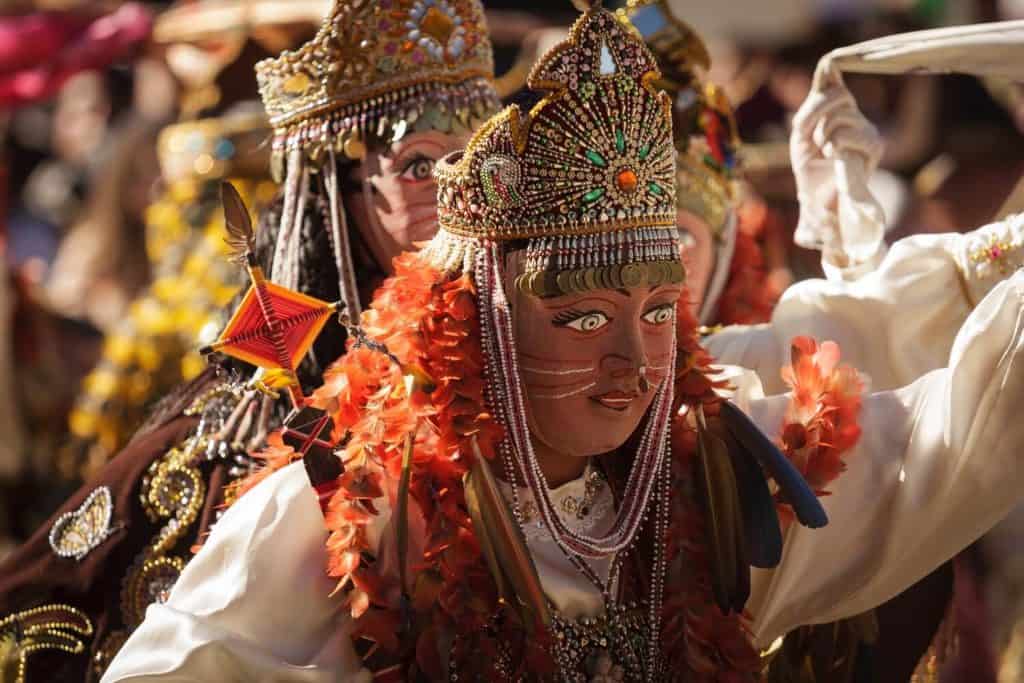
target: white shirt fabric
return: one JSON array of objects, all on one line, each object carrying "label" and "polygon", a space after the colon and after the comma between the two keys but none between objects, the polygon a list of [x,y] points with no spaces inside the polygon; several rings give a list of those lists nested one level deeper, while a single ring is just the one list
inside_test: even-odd
[{"label": "white shirt fabric", "polygon": [[[823,502],[831,523],[820,531],[794,526],[787,531],[782,561],[775,570],[754,572],[750,607],[756,644],[762,647],[799,625],[831,621],[861,613],[891,598],[966,546],[1005,515],[1024,489],[1024,470],[1017,461],[1024,445],[1024,420],[1018,419],[1024,393],[1024,270],[995,286],[964,320],[944,364],[906,387],[865,396],[861,419],[863,437],[847,457],[848,469]],[[324,572],[326,534],[316,495],[300,463],[277,472],[229,509],[172,590],[166,604],[154,605],[104,675],[102,681],[368,681],[348,638],[350,621]],[[548,598],[569,618],[596,615],[603,607],[599,592],[577,573],[546,535],[531,534],[528,543]],[[789,396],[762,397],[757,380],[740,382],[735,400],[772,436],[777,435]],[[598,500],[594,509],[614,514]]]},{"label": "white shirt fabric", "polygon": [[[790,363],[790,343],[798,334],[839,343],[844,360],[866,377],[874,391],[891,389],[909,384],[928,372],[947,366],[956,336],[974,308],[994,286],[1024,263],[1024,214],[1018,214],[968,233],[924,234],[905,238],[895,243],[877,269],[854,280],[805,280],[785,290],[768,324],[728,327],[706,339],[704,345],[719,363],[754,369],[769,395],[786,391],[779,369]],[[1002,261],[989,261],[991,245],[1003,245]]]}]

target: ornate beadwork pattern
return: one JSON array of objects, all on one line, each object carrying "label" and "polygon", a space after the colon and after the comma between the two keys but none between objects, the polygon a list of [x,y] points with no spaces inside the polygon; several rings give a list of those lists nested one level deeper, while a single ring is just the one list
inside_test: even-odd
[{"label": "ornate beadwork pattern", "polygon": [[179,544],[197,525],[207,493],[203,464],[220,460],[229,463],[228,478],[233,481],[251,472],[253,462],[246,452],[252,420],[241,419],[245,414],[251,417],[259,405],[253,401],[262,394],[238,381],[228,380],[220,383],[194,400],[184,414],[200,417],[200,422],[187,438],[151,463],[140,485],[139,502],[148,518],[155,523],[164,522],[160,529],[134,561],[122,579],[120,598],[121,619],[124,628],[110,632],[95,651],[92,666],[97,676],[101,675],[131,633],[143,620],[147,609],[151,604],[164,602],[187,562],[187,557],[173,553]]},{"label": "ornate beadwork pattern", "polygon": [[314,149],[331,140],[341,152],[360,148],[349,140],[373,134],[397,138],[423,114],[462,123],[468,131],[473,116],[481,119],[497,109],[498,103],[493,87],[493,59],[482,6],[478,0],[337,0],[317,36],[305,46],[257,64],[257,77],[265,107],[278,134],[274,149],[297,148]]},{"label": "ornate beadwork pattern", "polygon": [[653,663],[646,660],[650,631],[644,609],[633,603],[625,605],[609,605],[600,617],[568,620],[556,612],[553,616],[554,649],[564,683],[579,683],[654,680],[655,676],[644,670]]},{"label": "ornate beadwork pattern", "polygon": [[185,565],[185,560],[180,557],[158,555],[148,559],[139,558],[129,571],[122,584],[121,601],[123,621],[129,629],[133,629],[142,623],[149,605],[165,602],[169,594]]},{"label": "ornate beadwork pattern", "polygon": [[675,170],[670,101],[651,84],[658,74],[653,56],[611,13],[601,11],[585,14],[575,25],[568,40],[543,58],[530,76],[530,87],[549,93],[528,115],[513,106],[493,118],[476,134],[461,157],[455,155],[436,167],[439,184],[439,220],[443,230],[458,235],[499,240],[606,233],[633,228],[675,226]]},{"label": "ornate beadwork pattern", "polygon": [[150,464],[142,483],[138,500],[151,521],[168,520],[144,554],[151,559],[164,555],[172,549],[198,519],[206,494],[205,478],[200,468],[201,462],[222,459],[231,463],[229,478],[238,478],[249,473],[254,463],[247,453],[245,442],[232,431],[237,428],[243,411],[252,411],[251,400],[257,392],[238,382],[228,381],[219,384],[196,399],[184,414],[202,417],[195,431],[183,442]]},{"label": "ornate beadwork pattern", "polygon": [[0,620],[0,679],[10,683],[25,683],[28,658],[34,653],[46,651],[60,651],[75,655],[81,654],[86,650],[83,639],[93,635],[93,626],[90,620],[82,611],[64,604],[48,604],[15,613]]},{"label": "ornate beadwork pattern", "polygon": [[110,488],[106,486],[100,486],[91,492],[79,508],[61,515],[55,522],[49,533],[49,543],[54,553],[63,558],[71,558],[80,561],[90,552],[104,542],[117,528],[112,526],[113,506],[113,498]]},{"label": "ornate beadwork pattern", "polygon": [[[601,520],[614,508],[614,499],[602,474],[597,469],[591,469],[580,482],[573,482],[551,492],[552,500],[567,526],[580,533],[591,534],[596,531],[595,526]],[[535,500],[527,489],[518,491],[519,509],[523,533],[528,540],[551,539],[551,534],[542,519]]]}]

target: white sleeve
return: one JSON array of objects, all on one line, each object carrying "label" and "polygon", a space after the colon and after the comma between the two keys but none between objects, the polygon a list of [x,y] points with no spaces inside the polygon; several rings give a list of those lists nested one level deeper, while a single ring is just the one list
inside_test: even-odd
[{"label": "white sleeve", "polygon": [[[755,572],[750,607],[757,644],[764,646],[801,624],[829,622],[861,613],[887,601],[937,567],[994,525],[1020,500],[1024,484],[1024,469],[1019,463],[1024,444],[1024,421],[1019,418],[1024,399],[1024,269],[996,287],[971,314],[955,341],[947,367],[931,372],[905,388],[865,396],[861,418],[862,438],[846,459],[848,470],[830,487],[833,494],[822,499],[830,521],[824,529],[812,530],[795,525],[787,531],[782,562],[775,570]],[[778,430],[788,399],[785,395],[750,402],[749,411],[761,427]]]},{"label": "white sleeve", "polygon": [[916,235],[896,242],[878,269],[853,281],[808,280],[795,284],[784,293],[768,325],[728,328],[706,340],[706,347],[719,362],[755,369],[769,395],[786,391],[778,370],[789,362],[791,339],[802,334],[839,343],[844,360],[864,374],[873,390],[891,389],[909,384],[926,373],[946,365],[956,334],[977,302],[1024,262],[1024,213],[965,234],[936,234]]},{"label": "white sleeve", "polygon": [[338,597],[330,598],[334,583],[326,576],[325,543],[327,534],[316,495],[300,462],[280,470],[241,498],[214,527],[205,545],[185,568],[165,604],[150,605],[144,621],[125,643],[101,681],[210,681],[214,680],[319,682],[371,680],[369,673],[363,670],[349,638],[351,624]]}]

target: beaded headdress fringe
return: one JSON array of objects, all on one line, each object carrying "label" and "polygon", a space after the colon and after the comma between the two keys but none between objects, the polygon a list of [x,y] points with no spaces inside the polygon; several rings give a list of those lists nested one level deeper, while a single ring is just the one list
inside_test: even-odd
[{"label": "beaded headdress fringe", "polygon": [[276,129],[272,144],[272,170],[279,179],[285,172],[284,167],[292,150],[302,149],[310,161],[320,164],[329,147],[351,159],[358,159],[367,145],[390,144],[400,141],[409,133],[432,130],[453,134],[468,134],[475,130],[501,107],[491,80],[484,77],[475,77],[467,81],[454,83],[425,83],[386,93],[349,108],[337,110]]}]

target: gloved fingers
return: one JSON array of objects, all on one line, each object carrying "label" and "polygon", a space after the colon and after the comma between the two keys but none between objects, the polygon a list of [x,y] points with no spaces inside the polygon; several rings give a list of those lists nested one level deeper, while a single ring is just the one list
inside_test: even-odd
[{"label": "gloved fingers", "polygon": [[857,107],[852,95],[844,86],[840,88],[830,88],[822,91],[812,90],[793,118],[793,124],[794,130],[810,127],[817,124],[818,120],[832,115],[836,110],[851,107]]}]

